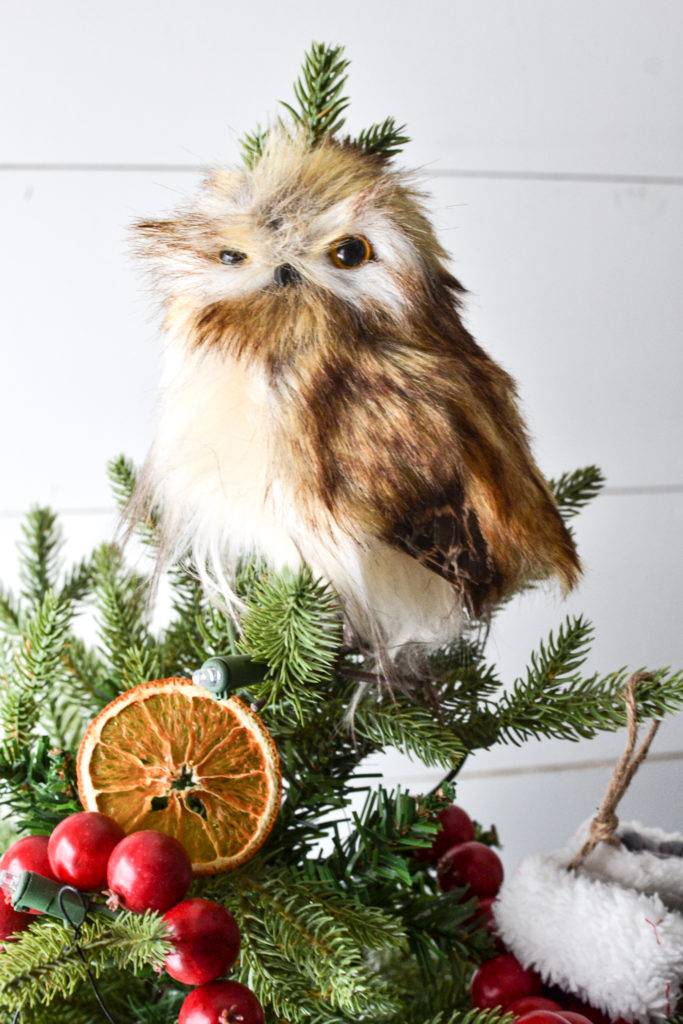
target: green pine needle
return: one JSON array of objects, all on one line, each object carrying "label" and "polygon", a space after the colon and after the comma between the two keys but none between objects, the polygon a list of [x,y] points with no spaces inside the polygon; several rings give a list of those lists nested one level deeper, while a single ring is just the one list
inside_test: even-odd
[{"label": "green pine needle", "polygon": [[17,602],[11,592],[0,585],[0,629],[6,633],[16,637],[20,629],[21,619],[21,613]]},{"label": "green pine needle", "polygon": [[137,472],[132,461],[121,454],[107,463],[107,472],[111,488],[118,507],[122,510],[126,507],[130,500],[137,480]]},{"label": "green pine needle", "polygon": [[[118,507],[122,513],[126,513],[133,494],[138,477],[137,471],[132,461],[124,456],[120,455],[107,463],[107,472],[111,488]],[[153,548],[157,547],[159,542],[158,529],[158,513],[156,507],[145,508],[145,517],[135,523],[135,533],[143,543]]]},{"label": "green pine needle", "polygon": [[[296,104],[280,101],[291,117],[296,129],[304,132],[308,148],[313,148],[337,134],[345,123],[344,112],[350,104],[347,96],[343,95],[347,80],[347,69],[350,63],[343,55],[344,47],[314,42],[304,57],[301,73],[293,87]],[[397,124],[393,117],[387,117],[384,121],[362,131],[357,138],[347,140],[369,155],[376,155],[387,161],[397,154],[411,140],[405,133],[406,126]],[[254,132],[246,134],[240,141],[243,162],[249,170],[253,169],[265,150],[269,132],[258,125]]]},{"label": "green pine needle", "polygon": [[[397,951],[405,946],[405,934],[399,921],[377,908],[364,906],[353,893],[342,894],[318,881],[301,879],[297,874],[288,876],[272,869],[261,874],[241,872],[231,875],[230,883],[235,892],[229,903],[238,920],[244,938],[239,978],[247,984],[255,985],[266,1003],[284,1009],[283,993],[267,979],[269,975],[296,971],[300,979],[295,983],[305,1000],[296,1010],[296,1020],[308,1021],[307,1012],[324,1021],[337,1019],[340,1014],[364,1015],[375,1010],[378,978],[367,969],[366,954],[368,950]],[[204,891],[208,895],[218,887],[215,882],[206,884]],[[291,991],[286,997],[287,1013],[292,1011]]]},{"label": "green pine needle", "polygon": [[406,125],[397,125],[394,117],[388,117],[380,124],[376,124],[367,129],[362,130],[354,142],[368,154],[375,154],[387,160],[401,152],[404,146],[410,142],[410,137],[405,134]]},{"label": "green pine needle", "polygon": [[268,134],[266,130],[262,129],[258,124],[256,130],[252,133],[246,134],[241,141],[242,155],[243,162],[250,171],[255,165],[264,152]]},{"label": "green pine needle", "polygon": [[31,605],[39,604],[43,599],[47,590],[56,588],[60,563],[60,552],[63,545],[63,537],[54,511],[43,507],[34,507],[29,512],[22,526],[23,540],[19,548],[20,553],[19,574],[22,584],[22,594]]},{"label": "green pine needle", "polygon": [[565,520],[572,518],[598,495],[604,486],[605,478],[601,471],[597,466],[592,465],[584,468],[562,474],[557,480],[550,478],[549,483],[560,511]]},{"label": "green pine needle", "polygon": [[382,699],[374,693],[357,705],[354,718],[354,728],[358,736],[367,739],[378,749],[395,747],[429,767],[441,767],[448,771],[457,766],[466,756],[467,750],[461,738],[450,728],[442,724],[429,706],[415,703],[402,694],[398,693]]},{"label": "green pine needle", "polygon": [[327,137],[335,134],[344,124],[343,112],[349,105],[348,98],[342,95],[347,79],[346,70],[350,62],[343,57],[344,46],[331,46],[314,42],[305,56],[301,74],[294,85],[294,92],[298,105],[298,110],[286,102],[281,101],[299,127],[305,130],[308,145],[313,148]]},{"label": "green pine needle", "polygon": [[266,663],[269,667],[265,680],[251,691],[261,700],[270,703],[276,700],[290,700],[300,721],[304,720],[304,706],[319,697],[323,686],[331,681],[341,642],[342,630],[341,616],[337,600],[329,587],[314,578],[308,568],[302,568],[296,576],[287,570],[278,576],[268,576],[253,588],[242,624],[243,635],[239,645],[243,653],[250,654],[255,661]]},{"label": "green pine needle", "polygon": [[[555,637],[551,632],[546,643],[541,642],[537,652],[533,652],[525,680],[517,680],[509,693],[504,694],[495,710],[499,742],[511,742],[518,745],[533,736],[545,736],[574,741],[591,738],[601,731],[613,731],[626,725],[627,716],[622,694],[623,687],[630,674],[625,668],[602,677],[594,675],[584,679],[580,671],[587,656],[593,633],[592,625],[582,617],[568,618]],[[641,683],[636,694],[639,718],[659,718],[677,711],[683,706],[683,672],[674,672],[667,668],[652,671],[649,678]]]},{"label": "green pine needle", "polygon": [[73,930],[53,920],[42,919],[29,927],[15,942],[7,944],[0,959],[0,1001],[5,1008],[14,1011],[49,1003],[56,996],[67,1000],[87,978],[87,967],[98,978],[106,969],[139,971],[150,962],[161,963],[171,947],[166,937],[166,925],[159,915],[147,912],[143,915],[124,913],[113,921],[97,916],[86,918],[77,942],[86,960],[81,959],[73,942]]},{"label": "green pine needle", "polygon": [[53,591],[48,589],[43,594],[31,617],[27,621],[22,632],[22,641],[18,646],[14,666],[16,681],[36,691],[39,687],[48,687],[62,670],[63,660],[73,609],[70,600],[55,595]]},{"label": "green pine needle", "polygon": [[33,746],[15,747],[9,752],[11,756],[0,757],[0,793],[4,806],[4,813],[9,814],[16,828],[34,834],[48,834],[64,817],[81,810],[76,789],[75,757],[69,752],[53,748],[51,739],[43,735],[34,740]]},{"label": "green pine needle", "polygon": [[148,630],[148,599],[147,580],[138,574],[129,571],[125,565],[120,548],[112,544],[106,544],[97,549],[93,557],[93,587],[102,654],[110,658],[110,677],[115,690],[121,691],[126,689],[129,669],[129,652],[135,649],[141,650],[150,647],[153,642]]}]

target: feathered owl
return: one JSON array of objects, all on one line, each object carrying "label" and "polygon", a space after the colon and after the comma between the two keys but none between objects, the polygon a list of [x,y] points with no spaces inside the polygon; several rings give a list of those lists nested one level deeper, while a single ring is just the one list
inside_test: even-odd
[{"label": "feathered owl", "polygon": [[169,218],[135,225],[140,252],[150,265],[165,306],[166,360],[158,431],[134,498],[137,509],[151,502],[160,506],[164,556],[191,552],[208,587],[235,607],[232,578],[239,559],[259,554],[275,569],[306,565],[333,584],[357,637],[389,654],[451,642],[468,621],[527,582],[554,577],[568,590],[580,571],[574,544],[531,454],[512,379],[473,340],[459,317],[462,287],[452,275],[410,175],[394,168],[391,159],[404,139],[391,118],[355,139],[340,137],[344,68],[341,49],[314,45],[295,90],[301,110],[288,107],[291,118],[249,138],[244,168],[212,172],[192,203]]}]

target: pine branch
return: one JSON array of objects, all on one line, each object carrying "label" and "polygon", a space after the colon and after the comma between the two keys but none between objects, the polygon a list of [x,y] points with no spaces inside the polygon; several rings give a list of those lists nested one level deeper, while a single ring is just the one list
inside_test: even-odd
[{"label": "pine branch", "polygon": [[22,526],[23,540],[20,544],[19,576],[23,585],[22,594],[31,605],[37,605],[42,601],[48,589],[56,589],[60,560],[60,551],[63,545],[63,539],[61,531],[57,524],[55,513],[48,508],[42,507],[34,507],[29,512],[25,522]]},{"label": "pine branch", "polygon": [[359,784],[364,778],[357,774],[358,763],[368,751],[364,745],[354,745],[349,736],[340,732],[334,737],[327,722],[323,730],[318,731],[319,749],[311,737],[316,735],[315,725],[293,739],[281,740],[278,744],[286,791],[279,815],[268,841],[266,856],[269,862],[301,865],[315,846],[329,835],[340,812],[344,813],[351,792],[368,788]]},{"label": "pine branch", "polygon": [[[107,463],[107,471],[111,488],[118,507],[122,513],[126,513],[132,497],[138,477],[138,473],[132,461],[124,456],[120,455]],[[145,518],[135,523],[135,532],[146,545],[154,548],[158,547],[159,540],[158,529],[158,513],[156,508],[147,506]]]},{"label": "pine branch", "polygon": [[168,1024],[177,1020],[180,1008],[187,995],[187,989],[168,978],[149,977],[149,972],[143,972],[141,976],[129,979],[123,992],[120,984],[102,986],[103,993],[117,1018],[129,1024]]},{"label": "pine branch", "polygon": [[101,648],[110,658],[112,682],[119,692],[126,688],[127,655],[132,648],[147,648],[153,643],[147,629],[147,580],[143,577],[128,571],[125,567],[120,549],[114,545],[102,545],[95,553],[93,560],[94,569],[93,588],[96,600]]},{"label": "pine branch", "polygon": [[23,750],[28,748],[32,741],[36,725],[40,716],[40,710],[36,693],[30,687],[13,685],[7,677],[3,681],[3,689],[0,695],[0,726],[2,730],[2,740],[0,744],[0,763],[12,764]]},{"label": "pine branch", "polygon": [[[511,742],[518,745],[529,737],[543,735],[563,739],[591,738],[601,731],[612,731],[625,726],[627,718],[621,690],[631,672],[623,669],[600,678],[596,675],[583,679],[579,670],[584,662],[592,637],[592,626],[581,617],[567,620],[554,639],[552,632],[546,644],[540,643],[538,653],[533,653],[526,680],[517,680],[510,692],[502,696],[495,710],[499,742]],[[651,678],[640,685],[636,696],[640,718],[660,718],[679,710],[683,705],[683,671],[673,672],[667,668],[651,671]]]},{"label": "pine branch", "polygon": [[69,752],[52,748],[49,737],[39,736],[31,747],[13,748],[11,758],[0,758],[0,797],[16,828],[36,834],[49,834],[57,823],[70,814],[82,810],[77,796],[75,758]]},{"label": "pine branch", "polygon": [[469,974],[468,965],[479,963],[495,955],[494,941],[479,910],[477,901],[465,888],[446,893],[430,892],[405,899],[402,916],[407,932],[409,947],[419,968],[421,977],[421,988],[437,985],[445,970],[452,977]]},{"label": "pine branch", "polygon": [[342,630],[339,606],[331,589],[322,582],[314,579],[309,569],[304,566],[296,576],[286,570],[279,576],[270,576],[255,587],[242,623],[243,636],[239,644],[240,650],[270,667],[263,683],[252,688],[252,693],[259,699],[268,702],[285,699],[291,703],[300,721],[304,721],[304,707],[320,697],[320,686],[331,681],[341,642]]},{"label": "pine branch", "polygon": [[601,471],[597,466],[592,465],[584,468],[562,474],[557,480],[552,479],[548,481],[562,515],[565,520],[572,518],[584,507],[597,496],[604,486],[605,478]]},{"label": "pine branch", "polygon": [[265,1006],[271,1007],[277,1017],[293,1023],[315,1021],[321,1024],[347,1024],[349,1018],[382,1017],[399,1009],[396,995],[384,981],[368,968],[361,949],[348,942],[336,918],[333,930],[326,933],[319,907],[311,906],[308,927],[303,916],[296,926],[287,915],[292,905],[289,899],[281,906],[280,917],[272,913],[267,902],[240,891],[239,902],[231,905],[237,917],[242,937],[241,956],[236,976],[253,990]]},{"label": "pine branch", "polygon": [[29,927],[17,941],[7,945],[0,960],[0,998],[4,1006],[13,1011],[48,1003],[57,996],[67,1000],[86,979],[87,965],[96,978],[108,967],[136,972],[151,962],[162,962],[170,947],[166,934],[166,926],[159,915],[147,912],[144,916],[125,913],[113,921],[95,916],[84,922],[78,942],[86,961],[81,960],[73,943],[72,930],[55,921],[43,919]]},{"label": "pine branch", "polygon": [[137,479],[137,473],[133,461],[121,454],[115,458],[110,460],[107,464],[107,473],[111,489],[119,509],[124,510],[130,501]]},{"label": "pine branch", "polygon": [[212,605],[204,609],[203,614],[197,615],[197,637],[193,647],[200,655],[200,663],[208,656],[225,653],[236,654],[240,652],[242,648],[238,641],[237,629],[232,619],[221,610]]},{"label": "pine branch", "polygon": [[71,602],[57,597],[49,588],[34,609],[33,614],[26,622],[14,652],[12,663],[12,677],[4,680],[4,691],[0,697],[0,722],[3,732],[3,758],[12,760],[14,753],[32,745],[36,726],[41,716],[41,712],[64,676],[63,663],[72,613]]},{"label": "pine branch", "polygon": [[[462,993],[459,998],[460,1006],[456,1007],[455,1002],[453,1004],[454,1009],[440,1011],[427,1019],[423,1016],[423,1011],[421,1007],[417,1009],[415,1016],[411,1015],[405,1024],[512,1024],[517,1019],[514,1014],[503,1013],[497,1008],[482,1010],[475,1009],[469,1010],[463,1010],[462,1005],[465,1001]],[[395,1024],[404,1024],[404,1021],[398,1022]],[[425,1006],[425,1010],[429,1011]]]},{"label": "pine branch", "polygon": [[[341,1013],[356,1015],[374,1011],[378,980],[367,968],[365,950],[395,951],[406,945],[401,923],[380,909],[362,905],[352,893],[342,893],[318,879],[302,880],[299,873],[257,872],[252,869],[231,874],[230,885],[234,892],[227,900],[247,938],[241,961],[241,978],[251,985],[256,975],[263,1000],[280,1012],[291,1013],[291,983],[304,995],[304,1005],[297,1008],[296,1020],[309,1020],[305,1013],[325,1021],[338,1019]],[[219,879],[211,879],[201,888],[204,894],[218,899],[226,887],[219,884]],[[280,981],[283,971],[291,976],[294,970],[299,977],[289,977],[287,1002],[283,1004]]]},{"label": "pine branch", "polygon": [[362,130],[354,142],[368,154],[376,154],[383,159],[388,160],[402,151],[403,147],[411,141],[409,136],[404,134],[406,128],[405,124],[399,126],[393,117],[388,117],[380,124],[376,124],[367,129]]},{"label": "pine branch", "polygon": [[0,585],[0,628],[6,633],[13,636],[20,632],[21,620],[21,614],[19,604],[10,591]]},{"label": "pine branch", "polygon": [[257,125],[256,130],[252,133],[245,134],[240,143],[242,151],[242,158],[244,163],[249,170],[252,170],[264,152],[267,139],[268,132]]},{"label": "pine branch", "polygon": [[84,559],[75,565],[65,578],[59,590],[59,596],[61,600],[68,601],[75,605],[83,601],[89,594],[92,581],[93,570],[90,560]]},{"label": "pine branch", "polygon": [[380,698],[374,695],[359,703],[355,712],[353,726],[357,735],[369,741],[378,749],[394,747],[417,759],[428,767],[441,767],[448,770],[457,766],[467,754],[467,749],[455,731],[439,721],[435,706],[421,705],[402,694],[398,693],[388,698]]},{"label": "pine branch", "polygon": [[65,669],[79,685],[84,697],[84,703],[95,713],[106,703],[111,699],[112,694],[108,685],[109,675],[107,667],[97,651],[90,648],[81,638],[71,635],[65,653]]},{"label": "pine branch", "polygon": [[36,691],[43,687],[49,693],[48,687],[53,684],[55,677],[63,671],[64,652],[68,641],[69,629],[73,613],[71,601],[56,596],[49,588],[41,597],[32,615],[25,624],[21,642],[18,647],[14,663],[15,677],[19,683]]},{"label": "pine branch", "polygon": [[412,854],[418,849],[430,846],[434,835],[434,826],[420,799],[398,789],[392,793],[380,786],[369,793],[361,813],[353,815],[354,830],[344,839],[336,838],[334,852],[322,861],[326,872],[344,886],[352,888],[359,898],[373,905],[388,908],[401,907],[404,890],[413,892],[417,872],[423,883],[427,878],[412,859]]},{"label": "pine branch", "polygon": [[[93,993],[89,985],[81,983],[67,1001],[57,998],[46,1006],[41,1005],[31,1008],[23,1007],[20,1018],[21,1024],[102,1024],[103,1017]],[[0,1013],[0,1024],[13,1024],[14,1013]]]},{"label": "pine branch", "polygon": [[67,750],[76,750],[80,743],[83,733],[89,722],[101,709],[103,702],[95,699],[90,691],[83,684],[80,678],[65,671],[60,678],[58,686],[53,689],[49,699],[40,702],[40,724],[46,730],[54,745]]},{"label": "pine branch", "polygon": [[162,665],[161,652],[158,648],[150,644],[145,645],[138,643],[133,645],[126,653],[122,662],[121,673],[122,687],[128,689],[153,679],[161,678],[164,674]]},{"label": "pine branch", "polygon": [[301,75],[294,84],[294,93],[299,106],[298,110],[287,103],[281,101],[299,127],[305,130],[308,145],[313,148],[327,137],[335,134],[344,124],[343,112],[349,105],[348,99],[341,94],[347,81],[346,69],[350,62],[342,57],[344,48],[314,42],[305,56]]}]

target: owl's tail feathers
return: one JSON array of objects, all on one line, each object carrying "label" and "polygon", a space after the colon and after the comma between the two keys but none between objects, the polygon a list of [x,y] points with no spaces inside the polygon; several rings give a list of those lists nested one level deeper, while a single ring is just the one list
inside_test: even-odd
[{"label": "owl's tail feathers", "polygon": [[573,537],[566,525],[549,490],[544,489],[538,501],[523,511],[511,528],[509,548],[511,555],[508,565],[508,571],[503,573],[511,585],[511,589],[515,590],[528,584],[545,580],[557,580],[565,597],[576,586],[582,573],[582,567]]}]

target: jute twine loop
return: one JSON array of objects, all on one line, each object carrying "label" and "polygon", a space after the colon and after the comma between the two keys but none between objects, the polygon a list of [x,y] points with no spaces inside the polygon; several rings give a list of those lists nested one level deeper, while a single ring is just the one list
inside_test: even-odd
[{"label": "jute twine loop", "polygon": [[660,724],[658,720],[653,721],[646,737],[639,750],[634,753],[638,730],[637,712],[635,692],[641,682],[652,679],[652,675],[644,671],[633,674],[624,686],[623,695],[627,707],[628,723],[628,738],[626,747],[616,767],[598,812],[591,822],[589,836],[585,843],[568,865],[568,870],[577,868],[601,841],[617,847],[621,842],[615,834],[619,821],[615,812],[617,806],[627,789],[635,773],[645,758]]}]

